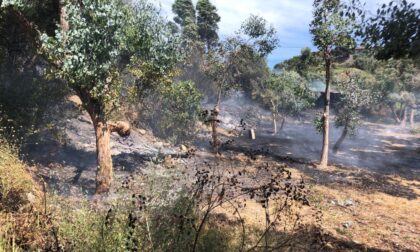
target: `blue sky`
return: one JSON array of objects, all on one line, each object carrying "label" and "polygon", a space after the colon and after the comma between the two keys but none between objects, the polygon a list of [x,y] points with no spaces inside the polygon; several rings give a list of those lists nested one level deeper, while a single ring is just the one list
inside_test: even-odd
[{"label": "blue sky", "polygon": [[[263,17],[277,29],[280,42],[280,47],[273,52],[268,58],[268,62],[271,67],[284,60],[300,54],[301,48],[308,47],[315,50],[309,30],[309,25],[312,18],[312,6],[313,0],[210,0],[218,8],[218,12],[221,17],[221,21],[219,24],[219,32],[222,37],[232,34],[239,28],[241,23],[251,14],[255,14]],[[173,19],[173,15],[171,11],[171,6],[174,0],[154,0],[161,5],[163,14],[169,19]],[[390,1],[388,0],[365,0],[367,9],[373,12],[382,4]],[[419,7],[420,0],[414,0]],[[194,5],[198,0],[193,0]]]}]

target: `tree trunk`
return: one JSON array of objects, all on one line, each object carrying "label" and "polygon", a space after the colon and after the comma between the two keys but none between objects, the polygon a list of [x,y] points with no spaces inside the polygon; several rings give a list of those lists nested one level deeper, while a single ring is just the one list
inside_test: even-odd
[{"label": "tree trunk", "polygon": [[345,139],[348,133],[348,127],[347,123],[344,127],[344,128],[340,137],[336,143],[335,144],[333,148],[333,152],[336,153],[337,153],[341,145]]},{"label": "tree trunk", "polygon": [[286,119],[284,115],[282,118],[282,122],[280,127],[280,131],[281,129],[282,131],[285,124]]},{"label": "tree trunk", "polygon": [[320,163],[320,167],[326,167],[328,164],[329,141],[329,122],[330,100],[330,89],[331,63],[330,52],[326,50],[324,53],[325,53],[324,57],[325,63],[325,76],[326,84],[324,102],[323,125],[323,142],[321,158]]},{"label": "tree trunk", "polygon": [[402,113],[402,117],[401,121],[400,126],[405,128],[406,127],[407,115],[407,106],[404,106],[403,109]]},{"label": "tree trunk", "polygon": [[410,113],[410,127],[413,128],[415,127],[414,120],[416,109],[413,107],[412,106]]},{"label": "tree trunk", "polygon": [[278,106],[273,99],[270,99],[271,105],[272,114],[273,128],[273,134],[277,134],[278,130],[277,129],[278,111]]},{"label": "tree trunk", "polygon": [[130,125],[126,122],[119,121],[114,123],[107,120],[103,115],[102,110],[100,105],[96,103],[90,98],[89,93],[77,89],[80,99],[85,105],[87,111],[91,118],[94,127],[96,139],[97,164],[96,181],[96,193],[97,195],[109,192],[111,186],[113,170],[110,143],[110,137],[112,132],[117,132],[122,137],[126,137],[130,135]]},{"label": "tree trunk", "polygon": [[112,161],[110,145],[110,139],[111,131],[109,127],[105,121],[101,121],[99,122],[95,122],[94,126],[96,138],[97,160],[98,167],[96,175],[96,194],[101,194],[109,192],[112,180]]},{"label": "tree trunk", "polygon": [[390,105],[390,108],[392,112],[394,120],[395,120],[397,124],[400,124],[401,122],[401,120],[396,112],[394,107],[392,106],[394,105]]},{"label": "tree trunk", "polygon": [[220,144],[218,138],[217,130],[218,124],[219,123],[218,116],[220,112],[221,95],[222,91],[222,87],[219,87],[219,90],[217,100],[214,108],[211,112],[211,116],[212,136],[212,143],[213,151],[215,155],[220,154],[219,150],[219,146]]},{"label": "tree trunk", "polygon": [[273,113],[272,112],[273,127],[273,134],[277,134],[277,116]]}]

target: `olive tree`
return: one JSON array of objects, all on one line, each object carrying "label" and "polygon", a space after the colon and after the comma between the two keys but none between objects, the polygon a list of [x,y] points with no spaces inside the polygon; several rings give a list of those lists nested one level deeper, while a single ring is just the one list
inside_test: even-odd
[{"label": "olive tree", "polygon": [[260,97],[264,103],[270,107],[272,113],[273,129],[273,133],[277,134],[277,122],[281,117],[282,121],[280,130],[283,128],[285,121],[287,115],[297,113],[311,104],[309,92],[306,85],[307,81],[296,72],[292,71],[284,71],[280,73],[272,73],[270,78],[266,81],[261,83],[258,89],[254,91],[254,95]]},{"label": "olive tree", "polygon": [[315,0],[314,3],[313,19],[310,25],[310,31],[313,36],[313,41],[322,54],[324,63],[325,77],[325,82],[326,84],[324,96],[324,111],[322,116],[323,130],[323,143],[320,163],[320,167],[324,167],[328,165],[329,142],[329,123],[330,105],[331,73],[332,65],[334,60],[333,53],[334,49],[343,48],[351,49],[355,47],[355,42],[352,37],[355,24],[356,17],[354,12],[339,0]]},{"label": "olive tree", "polygon": [[416,100],[414,94],[418,92],[419,88],[419,84],[416,78],[416,69],[412,60],[404,59],[391,59],[383,63],[375,70],[374,74],[376,81],[373,89],[380,94],[379,103],[388,106],[396,123],[404,127],[407,117],[408,109],[411,109],[411,114],[414,115],[416,108]]},{"label": "olive tree", "polygon": [[219,147],[220,143],[218,139],[217,128],[220,121],[218,118],[220,112],[221,100],[224,93],[232,89],[239,88],[239,84],[240,80],[243,75],[242,68],[237,66],[245,59],[243,57],[249,55],[243,51],[251,52],[254,56],[264,60],[266,56],[274,50],[278,44],[278,40],[276,31],[264,18],[252,15],[243,22],[240,29],[235,37],[230,37],[217,48],[209,52],[206,59],[203,64],[204,72],[213,80],[216,85],[218,90],[215,105],[208,115],[207,121],[211,124],[212,130],[212,146],[215,154],[219,154]]},{"label": "olive tree", "polygon": [[341,135],[333,147],[333,151],[337,152],[348,134],[355,135],[357,128],[360,124],[361,110],[374,102],[376,95],[367,87],[369,82],[363,77],[357,74],[346,73],[345,79],[337,82],[337,87],[339,88],[341,95],[340,99],[337,105],[337,110],[335,118],[335,128],[344,127]]},{"label": "olive tree", "polygon": [[[60,22],[54,36],[38,30],[31,20],[25,20],[32,33],[39,35],[40,52],[46,56],[51,66],[51,74],[66,83],[81,99],[83,108],[87,111],[93,122],[96,138],[98,168],[96,182],[96,194],[109,192],[112,179],[112,161],[110,147],[110,137],[112,132],[116,132],[121,136],[128,136],[130,132],[130,125],[124,121],[113,122],[109,116],[118,109],[122,83],[121,72],[129,66],[138,69],[142,74],[139,83],[143,85],[153,83],[152,79],[158,79],[171,68],[176,60],[176,41],[170,36],[171,32],[155,7],[146,0],[137,1],[134,6],[128,4],[123,1],[113,1],[109,0],[99,1],[79,0],[81,1],[58,1],[58,14]],[[9,0],[3,2],[2,7],[12,8],[18,12],[32,8],[33,2],[25,0]]]}]

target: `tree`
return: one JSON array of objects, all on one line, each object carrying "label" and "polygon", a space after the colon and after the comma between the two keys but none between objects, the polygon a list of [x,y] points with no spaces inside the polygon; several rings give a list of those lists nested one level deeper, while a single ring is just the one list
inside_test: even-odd
[{"label": "tree", "polygon": [[160,137],[164,137],[171,140],[175,143],[188,142],[192,140],[197,130],[196,123],[199,117],[201,111],[201,105],[202,95],[197,89],[195,83],[191,81],[179,81],[168,85],[164,83],[156,86],[157,87],[147,93],[147,96],[141,99],[141,103],[142,109],[141,118],[143,122],[146,121],[151,127],[156,135]]},{"label": "tree", "polygon": [[360,114],[362,109],[373,103],[375,96],[367,86],[369,85],[369,81],[357,74],[346,72],[343,80],[337,81],[337,86],[340,90],[341,96],[337,106],[337,111],[335,119],[335,127],[344,127],[340,137],[333,147],[333,151],[337,152],[343,142],[348,134],[354,135],[358,126],[360,125]]},{"label": "tree", "polygon": [[174,19],[175,23],[176,23],[182,27],[182,33],[185,39],[192,40],[194,41],[198,39],[198,29],[196,19],[196,12],[193,4],[191,0],[176,0],[172,6],[172,10],[175,15]]},{"label": "tree", "polygon": [[396,123],[404,126],[407,116],[407,111],[410,107],[414,114],[416,107],[414,95],[406,95],[406,93],[414,94],[420,89],[418,82],[415,78],[416,74],[416,69],[412,60],[404,59],[390,59],[380,64],[375,70],[374,74],[376,81],[373,89],[380,94],[378,102],[389,107],[393,117]]},{"label": "tree", "polygon": [[306,47],[307,48],[302,48],[300,56],[296,56],[281,63],[275,65],[274,68],[277,71],[287,70],[288,71],[294,71],[298,73],[302,76],[308,77],[307,76],[307,75],[310,69],[318,66],[320,63],[319,61],[321,60],[315,53],[311,52],[311,49]]},{"label": "tree", "polygon": [[404,0],[400,1],[390,1],[389,4],[384,4],[377,10],[376,15],[367,19],[363,28],[359,33],[363,39],[363,43],[369,48],[371,48],[375,51],[377,59],[404,58],[408,57],[414,59],[418,58],[420,55],[420,9],[415,8],[415,4]]},{"label": "tree", "polygon": [[215,102],[214,108],[205,114],[203,115],[205,121],[211,125],[212,131],[212,139],[211,144],[215,155],[220,154],[219,150],[220,144],[218,137],[217,129],[220,122],[218,117],[220,112],[222,95],[226,92],[233,88],[235,84],[232,77],[231,73],[231,69],[232,65],[227,61],[228,56],[226,55],[229,53],[235,53],[226,51],[223,47],[220,47],[216,50],[210,51],[202,65],[203,70],[209,78],[211,78],[217,87],[217,96]]},{"label": "tree", "polygon": [[355,42],[352,36],[354,26],[355,14],[350,12],[346,6],[338,0],[314,0],[314,18],[310,25],[310,32],[312,33],[314,43],[322,53],[324,62],[325,72],[325,79],[326,87],[325,89],[324,112],[322,116],[323,128],[323,142],[320,166],[325,168],[328,164],[329,140],[329,123],[330,101],[331,68],[333,61],[333,50],[337,48],[348,48],[350,49],[355,47]]},{"label": "tree", "polygon": [[261,57],[265,57],[271,53],[278,46],[279,42],[276,29],[272,25],[268,24],[267,20],[259,16],[251,14],[250,17],[243,22],[240,29],[237,33],[239,34],[238,40],[240,44],[247,45],[255,50]]},{"label": "tree", "polygon": [[59,104],[68,90],[59,86],[57,82],[53,80],[49,80],[44,74],[46,62],[37,52],[38,35],[26,21],[26,17],[33,21],[40,30],[52,33],[55,28],[54,23],[57,19],[56,13],[50,1],[38,1],[31,1],[31,10],[28,10],[23,13],[19,12],[11,6],[6,6],[0,9],[0,34],[5,35],[0,37],[0,106],[4,114],[9,119],[2,122],[0,126],[4,126],[8,128],[13,128],[17,131],[14,136],[19,142],[22,149],[36,137],[36,133],[41,132],[44,127],[47,123],[55,123],[52,119],[52,113],[47,114],[46,111],[51,112],[53,107]]},{"label": "tree", "polygon": [[253,55],[263,59],[277,47],[278,41],[276,30],[268,24],[266,20],[257,16],[251,15],[248,19],[243,22],[239,31],[237,32],[238,36],[229,38],[216,50],[211,51],[203,65],[206,73],[216,83],[218,91],[214,108],[207,114],[208,120],[212,127],[212,144],[214,153],[219,155],[219,147],[220,143],[218,139],[217,129],[219,121],[218,116],[220,112],[221,101],[223,93],[234,88],[238,88],[238,77],[242,74],[237,66],[237,62],[241,60],[244,50],[251,50]]},{"label": "tree", "polygon": [[196,7],[197,11],[197,18],[198,32],[202,41],[206,44],[208,52],[212,48],[219,38],[217,32],[219,28],[218,25],[221,19],[217,12],[217,8],[211,4],[209,0],[199,0]]},{"label": "tree", "polygon": [[297,73],[292,71],[284,71],[280,73],[272,73],[270,79],[260,84],[260,87],[254,91],[254,95],[261,97],[262,101],[271,108],[273,124],[273,133],[277,134],[277,122],[281,116],[282,122],[280,130],[283,128],[285,121],[287,115],[296,113],[311,105],[310,96],[306,84],[306,80]]},{"label": "tree", "polygon": [[[170,55],[163,57],[157,55],[161,53],[171,52],[173,47],[171,39],[156,32],[151,25],[162,21],[154,7],[144,1],[140,1],[139,7],[131,11],[123,3],[112,1],[93,1],[83,0],[66,4],[61,2],[58,11],[60,17],[60,26],[53,37],[39,30],[22,12],[33,7],[33,1],[8,1],[7,8],[11,8],[23,19],[30,33],[39,35],[38,40],[42,53],[47,56],[53,74],[58,78],[64,81],[81,99],[93,122],[96,136],[98,169],[97,174],[96,193],[100,194],[109,191],[112,178],[112,161],[109,143],[111,132],[116,132],[122,136],[127,136],[130,132],[130,124],[123,122],[112,122],[109,115],[118,108],[118,99],[120,95],[121,79],[119,73],[130,61],[126,59],[141,59],[145,66],[158,76],[165,73],[165,65],[173,59]],[[126,40],[134,37],[141,39],[133,41]]]}]

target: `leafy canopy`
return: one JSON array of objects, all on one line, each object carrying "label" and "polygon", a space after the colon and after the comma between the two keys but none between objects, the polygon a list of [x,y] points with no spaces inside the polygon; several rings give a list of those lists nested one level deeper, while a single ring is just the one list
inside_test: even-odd
[{"label": "leafy canopy", "polygon": [[369,82],[366,78],[359,74],[353,73],[346,73],[347,76],[341,80],[337,81],[337,87],[341,92],[341,96],[337,106],[337,111],[335,119],[335,127],[347,127],[350,131],[351,134],[355,134],[355,132],[360,123],[361,119],[361,110],[372,104],[375,100],[377,95],[368,87],[370,80]]},{"label": "leafy canopy", "polygon": [[219,28],[218,25],[221,19],[217,12],[217,8],[211,4],[209,0],[199,0],[196,7],[197,11],[197,18],[198,32],[202,41],[206,43],[209,50],[216,42],[217,42],[219,38],[217,32]]},{"label": "leafy canopy", "polygon": [[348,6],[344,4],[339,0],[314,0],[314,18],[310,25],[310,31],[313,35],[314,44],[322,51],[330,51],[336,48],[353,48],[356,44],[352,36],[354,29],[356,26],[356,17],[354,12],[351,12]]},{"label": "leafy canopy", "polygon": [[280,73],[272,73],[269,79],[260,85],[259,89],[254,91],[254,95],[258,95],[266,105],[270,106],[274,115],[280,113],[284,115],[297,113],[310,106],[311,104],[311,95],[307,87],[305,79],[300,76],[297,72],[291,71],[284,71]]},{"label": "leafy canopy", "polygon": [[403,58],[408,57],[414,59],[420,57],[420,9],[415,8],[415,4],[403,0],[401,1],[390,1],[389,4],[384,4],[379,8],[374,16],[366,20],[364,27],[361,29],[360,34],[363,39],[364,44],[375,51],[377,59]]},{"label": "leafy canopy", "polygon": [[57,67],[52,70],[55,76],[63,80],[78,93],[87,93],[91,101],[101,108],[100,110],[106,113],[113,110],[118,105],[121,86],[120,72],[130,63],[135,65],[137,76],[143,84],[150,78],[162,75],[175,64],[175,41],[170,35],[169,29],[164,28],[163,21],[155,7],[147,1],[141,1],[133,7],[112,0],[96,1],[83,0],[76,3],[71,1],[66,7],[66,13],[68,17],[69,31],[57,30],[53,38],[43,33],[42,38],[43,45],[42,50]]}]

